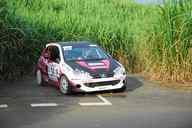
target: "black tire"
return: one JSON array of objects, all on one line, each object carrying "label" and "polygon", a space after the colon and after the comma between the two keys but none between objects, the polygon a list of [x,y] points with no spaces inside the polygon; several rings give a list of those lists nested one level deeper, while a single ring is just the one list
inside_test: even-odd
[{"label": "black tire", "polygon": [[127,89],[126,85],[125,85],[119,90],[122,92],[123,92]]},{"label": "black tire", "polygon": [[125,84],[122,88],[116,90],[116,92],[125,92],[127,88]]}]

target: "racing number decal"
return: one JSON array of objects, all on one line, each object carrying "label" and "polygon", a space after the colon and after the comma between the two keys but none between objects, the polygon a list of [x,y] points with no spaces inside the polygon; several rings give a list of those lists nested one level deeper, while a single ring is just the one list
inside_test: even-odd
[{"label": "racing number decal", "polygon": [[50,80],[57,81],[59,77],[59,64],[55,63],[49,63],[48,66],[48,76]]}]

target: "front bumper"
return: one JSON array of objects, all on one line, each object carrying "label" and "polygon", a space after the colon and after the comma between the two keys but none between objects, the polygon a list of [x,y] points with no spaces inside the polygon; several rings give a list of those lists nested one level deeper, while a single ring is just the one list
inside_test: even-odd
[{"label": "front bumper", "polygon": [[121,89],[124,85],[125,87],[126,80],[126,76],[124,76],[120,78],[116,78],[112,77],[106,78],[92,79],[84,81],[80,80],[70,80],[70,82],[72,86],[72,90],[76,92],[92,92],[101,91],[112,90]]}]

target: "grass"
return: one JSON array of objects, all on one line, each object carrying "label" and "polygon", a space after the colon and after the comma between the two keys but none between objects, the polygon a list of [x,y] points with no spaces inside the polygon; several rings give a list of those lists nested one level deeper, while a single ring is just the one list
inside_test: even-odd
[{"label": "grass", "polygon": [[149,53],[150,58],[152,58],[147,62],[151,62],[150,69],[150,70],[153,76],[160,79],[172,81],[191,81],[192,75],[191,73],[192,69],[192,59],[191,55],[192,51],[191,47],[192,35],[192,2],[190,1],[185,0],[181,1],[175,0],[173,1],[168,1],[164,6],[159,8],[159,12],[158,10],[160,16],[158,20],[159,21],[158,25],[154,26],[154,33],[152,36],[152,41],[150,41],[149,49],[151,49],[151,53]]},{"label": "grass", "polygon": [[[192,53],[191,45],[192,19],[192,3],[187,0],[176,0],[168,1],[163,5],[144,5],[135,3],[130,0],[51,0],[47,1],[41,0],[17,0],[15,1],[7,1],[7,20],[10,26],[16,29],[18,33],[20,33],[24,52],[18,55],[14,53],[14,57],[20,56],[21,58],[13,63],[22,62],[22,64],[16,64],[24,68],[31,67],[37,60],[40,50],[47,42],[56,41],[83,40],[88,40],[96,42],[104,48],[124,64],[128,72],[145,72],[150,78],[163,80],[176,81],[190,81],[192,77],[191,55]],[[28,57],[28,63],[21,61],[22,57]],[[1,53],[1,55],[5,55],[6,53]]]}]

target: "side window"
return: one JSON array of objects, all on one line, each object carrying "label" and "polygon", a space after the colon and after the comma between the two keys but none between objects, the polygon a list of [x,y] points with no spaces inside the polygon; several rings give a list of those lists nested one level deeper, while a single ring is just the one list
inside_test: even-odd
[{"label": "side window", "polygon": [[60,58],[59,49],[57,46],[52,46],[50,52],[50,60],[55,61],[53,62],[59,63],[60,62]]}]

